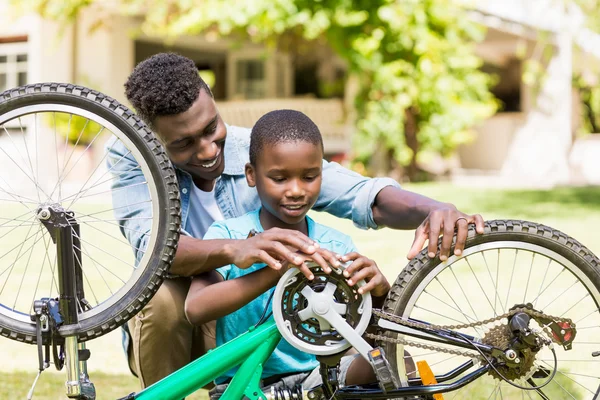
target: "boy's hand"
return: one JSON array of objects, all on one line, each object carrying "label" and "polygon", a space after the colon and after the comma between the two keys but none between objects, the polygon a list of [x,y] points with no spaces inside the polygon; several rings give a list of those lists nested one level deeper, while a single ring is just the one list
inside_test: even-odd
[{"label": "boy's hand", "polygon": [[343,256],[342,261],[344,262],[353,261],[344,271],[344,277],[349,278],[348,282],[351,286],[363,279],[367,282],[365,285],[358,289],[358,292],[362,294],[367,292],[371,292],[373,296],[380,297],[386,296],[390,289],[390,285],[384,275],[383,275],[374,261],[356,252],[352,252]]}]

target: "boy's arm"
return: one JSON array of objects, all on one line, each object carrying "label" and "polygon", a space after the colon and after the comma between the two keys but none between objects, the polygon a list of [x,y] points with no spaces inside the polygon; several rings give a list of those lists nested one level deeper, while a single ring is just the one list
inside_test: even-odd
[{"label": "boy's arm", "polygon": [[278,283],[280,274],[270,268],[266,267],[235,279],[225,280],[218,272],[213,271],[194,278],[190,287],[185,304],[185,310],[186,316],[190,323],[197,325],[223,317],[241,308]]}]

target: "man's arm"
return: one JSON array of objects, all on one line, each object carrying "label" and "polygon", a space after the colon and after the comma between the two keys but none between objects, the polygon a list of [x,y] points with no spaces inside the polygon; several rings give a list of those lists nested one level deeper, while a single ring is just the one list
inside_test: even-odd
[{"label": "man's arm", "polygon": [[[339,263],[334,254],[315,245],[314,241],[297,231],[274,228],[247,239],[231,239],[226,227],[219,223],[215,223],[210,227],[203,240],[184,235],[181,235],[175,257],[170,269],[171,273],[183,276],[194,276],[231,264],[243,269],[247,268],[256,263],[266,263],[271,269],[278,270],[282,268],[282,263],[286,262],[297,267],[308,279],[312,279],[312,274],[307,266],[303,264],[309,254],[325,270],[329,269],[328,263],[335,265]],[[299,249],[304,255],[289,249]]]},{"label": "man's arm", "polygon": [[198,325],[223,317],[241,308],[277,284],[280,274],[270,268],[263,268],[259,270],[235,279],[225,280],[218,272],[213,271],[196,278],[192,281],[185,304],[185,310],[186,316],[190,323]]},{"label": "man's arm", "polygon": [[477,233],[484,233],[484,220],[479,214],[469,215],[461,212],[453,205],[449,203],[443,203],[421,195],[395,187],[389,186],[379,191],[372,208],[374,221],[380,226],[386,226],[398,229],[416,229],[415,238],[407,256],[410,259],[414,258],[428,240],[428,256],[434,258],[437,251],[438,237],[443,234],[440,250],[440,259],[444,261],[448,258],[455,230],[456,228],[457,236],[454,253],[458,255],[462,254],[467,236],[469,224],[475,224]]}]

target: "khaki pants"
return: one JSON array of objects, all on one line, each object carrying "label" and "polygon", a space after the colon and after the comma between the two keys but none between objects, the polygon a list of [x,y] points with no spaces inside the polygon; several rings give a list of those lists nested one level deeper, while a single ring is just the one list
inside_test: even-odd
[{"label": "khaki pants", "polygon": [[215,348],[215,340],[216,320],[202,326],[193,326],[187,321],[184,311],[184,304],[191,281],[190,278],[175,278],[165,280],[151,301],[133,318],[128,323],[128,327],[131,334],[131,345],[128,354],[129,366],[138,376],[143,389],[147,387],[203,355],[210,349]]}]

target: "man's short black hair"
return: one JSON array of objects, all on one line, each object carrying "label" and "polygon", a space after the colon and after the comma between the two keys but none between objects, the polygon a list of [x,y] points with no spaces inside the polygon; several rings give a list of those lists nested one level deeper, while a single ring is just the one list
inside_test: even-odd
[{"label": "man's short black hair", "polygon": [[212,93],[210,89],[200,76],[197,67],[191,59],[174,53],[159,53],[148,58],[137,65],[125,83],[125,95],[138,114],[148,125],[152,126],[156,116],[173,115],[187,111],[198,97],[201,87],[212,97]]},{"label": "man's short black hair", "polygon": [[307,116],[301,112],[293,110],[284,109],[272,111],[262,116],[256,123],[252,129],[249,154],[251,164],[255,165],[259,154],[265,146],[272,145],[284,142],[290,142],[301,141],[310,143],[320,147],[323,152],[323,142],[321,134],[315,123]]}]

